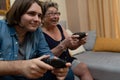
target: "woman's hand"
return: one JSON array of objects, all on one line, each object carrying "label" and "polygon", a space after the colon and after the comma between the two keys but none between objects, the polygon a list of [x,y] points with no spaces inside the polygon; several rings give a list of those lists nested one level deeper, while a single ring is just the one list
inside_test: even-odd
[{"label": "woman's hand", "polygon": [[73,49],[73,50],[86,43],[86,37],[82,38],[83,39],[78,39],[79,36],[77,35],[72,35],[71,38],[71,45],[69,45],[69,49]]},{"label": "woman's hand", "polygon": [[68,37],[61,42],[60,45],[62,45],[67,49],[68,48],[73,50],[77,48],[83,44],[86,43],[86,37],[81,39],[78,39],[79,35],[73,35],[70,37]]}]

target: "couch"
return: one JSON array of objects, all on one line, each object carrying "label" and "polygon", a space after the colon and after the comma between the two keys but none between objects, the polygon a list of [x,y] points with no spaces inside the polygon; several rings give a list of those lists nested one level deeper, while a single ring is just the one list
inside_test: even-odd
[{"label": "couch", "polygon": [[[89,31],[88,34],[87,40],[86,44],[82,45],[83,46],[85,50],[81,50],[76,53],[78,54],[71,55],[75,57],[82,62],[83,62],[87,64],[90,71],[92,75],[95,80],[120,80],[120,39],[116,39],[102,38],[98,38],[96,35],[96,31],[92,30],[94,31]],[[75,80],[79,80],[76,76]]]}]

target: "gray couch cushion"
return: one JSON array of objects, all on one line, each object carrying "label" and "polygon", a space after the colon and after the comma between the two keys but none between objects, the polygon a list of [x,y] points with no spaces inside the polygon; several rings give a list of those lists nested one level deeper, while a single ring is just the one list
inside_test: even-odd
[{"label": "gray couch cushion", "polygon": [[88,66],[90,70],[90,71],[95,79],[98,80],[120,80],[120,53],[106,52],[98,52],[86,51],[88,52],[84,52],[83,54],[76,55],[75,57],[82,62],[86,63]]},{"label": "gray couch cushion", "polygon": [[96,31],[94,30],[90,31],[89,30],[86,43],[83,45],[86,51],[92,51],[93,48],[96,40]]}]

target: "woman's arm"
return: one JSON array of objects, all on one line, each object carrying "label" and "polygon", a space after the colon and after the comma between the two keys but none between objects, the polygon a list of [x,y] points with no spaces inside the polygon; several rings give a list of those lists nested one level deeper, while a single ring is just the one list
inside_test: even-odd
[{"label": "woman's arm", "polygon": [[[67,50],[67,48],[66,44],[64,44],[63,40],[61,43],[51,50],[52,52],[52,54],[53,52],[55,56],[59,57],[63,52]],[[67,33],[63,27],[61,27],[63,31],[63,33],[65,37],[65,38],[69,37]]]},{"label": "woman's arm", "polygon": [[54,55],[58,57],[65,51],[67,50],[67,47],[61,42],[60,44],[51,50]]},{"label": "woman's arm", "polygon": [[77,48],[86,42],[86,38],[84,38],[80,40],[78,39],[79,35],[68,35],[65,29],[62,27],[62,28],[65,38],[60,44],[51,50],[52,52],[53,54],[54,52],[54,55],[59,57],[66,49],[72,49],[73,50]]}]

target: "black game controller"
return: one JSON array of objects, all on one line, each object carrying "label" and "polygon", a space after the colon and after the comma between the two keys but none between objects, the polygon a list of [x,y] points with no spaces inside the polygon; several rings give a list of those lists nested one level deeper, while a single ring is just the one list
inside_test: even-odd
[{"label": "black game controller", "polygon": [[73,35],[79,35],[78,39],[81,39],[85,37],[86,36],[88,35],[84,32],[75,32],[77,33],[73,33]]},{"label": "black game controller", "polygon": [[55,68],[65,68],[66,66],[66,61],[65,61],[61,59],[51,59],[47,58],[49,59],[43,59],[42,61],[54,67]]}]

